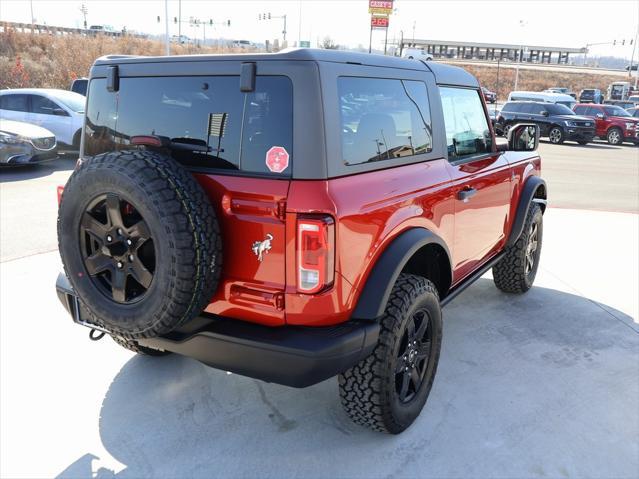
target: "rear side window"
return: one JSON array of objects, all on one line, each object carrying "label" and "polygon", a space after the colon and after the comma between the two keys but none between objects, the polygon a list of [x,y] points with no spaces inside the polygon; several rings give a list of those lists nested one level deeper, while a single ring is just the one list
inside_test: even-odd
[{"label": "rear side window", "polygon": [[506,103],[503,107],[501,111],[506,112],[518,112],[520,108],[521,104],[513,103]]},{"label": "rear side window", "polygon": [[6,94],[1,96],[0,97],[0,109],[8,110],[12,111],[27,112],[28,110],[28,96],[24,94]]},{"label": "rear side window", "polygon": [[577,106],[574,108],[574,112],[578,115],[586,115],[588,110],[588,107],[584,106]]},{"label": "rear side window", "polygon": [[450,160],[492,152],[492,136],[478,90],[449,87],[440,87],[446,134],[448,154]]},{"label": "rear side window", "polygon": [[47,98],[39,95],[31,95],[31,112],[34,113],[39,114],[54,115],[54,110],[59,109],[59,105],[58,105]]},{"label": "rear side window", "polygon": [[[239,76],[203,77],[121,78],[114,127],[114,141],[117,150],[131,148],[137,136],[158,136],[174,158],[184,164],[199,168],[210,168],[291,175],[293,113],[291,80],[282,76],[257,76],[255,91],[248,93],[241,93]],[[113,109],[114,101],[105,101],[101,98],[115,96],[106,91],[106,87],[94,88],[93,80],[89,92],[87,123],[106,121],[94,107],[104,109],[106,114]],[[87,146],[86,154],[97,154],[101,148]],[[283,161],[274,163],[266,159],[274,156],[273,152]]]},{"label": "rear side window", "polygon": [[342,150],[343,160],[346,165],[352,165],[417,155],[432,152],[432,136],[430,112],[426,84],[420,81],[350,77],[339,77],[338,88],[341,125]]}]

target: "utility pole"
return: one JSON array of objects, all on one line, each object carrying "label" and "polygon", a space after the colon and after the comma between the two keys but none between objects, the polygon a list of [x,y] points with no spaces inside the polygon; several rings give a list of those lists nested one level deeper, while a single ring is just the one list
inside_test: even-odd
[{"label": "utility pole", "polygon": [[33,11],[33,0],[30,0],[30,8],[31,18],[31,22],[32,28],[35,23],[35,19]]},{"label": "utility pole", "polygon": [[[517,59],[516,68],[515,82],[514,87],[514,91],[517,91],[518,84],[519,70],[520,63],[521,63],[523,58],[524,48],[523,41],[522,43],[519,52],[519,58]],[[524,20],[520,20],[519,23],[520,27],[524,28],[527,24],[528,22]]]},{"label": "utility pole", "polygon": [[165,42],[166,56],[170,55],[170,46],[169,29],[168,8],[168,0],[165,0]]},{"label": "utility pole", "polygon": [[181,21],[182,23],[181,16],[181,0],[178,0],[178,41],[180,44],[182,40],[181,33]]},{"label": "utility pole", "polygon": [[83,20],[84,30],[88,29],[87,28],[87,19],[88,9],[86,5],[84,4],[82,4],[80,8],[80,10],[83,15]]}]

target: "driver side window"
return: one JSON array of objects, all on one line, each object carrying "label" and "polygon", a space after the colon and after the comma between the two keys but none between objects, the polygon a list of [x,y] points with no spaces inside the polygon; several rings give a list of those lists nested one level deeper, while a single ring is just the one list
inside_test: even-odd
[{"label": "driver side window", "polygon": [[449,160],[455,160],[461,158],[492,152],[492,144],[493,140],[481,99],[477,90],[464,88],[446,87],[440,87],[440,92],[444,117]]}]

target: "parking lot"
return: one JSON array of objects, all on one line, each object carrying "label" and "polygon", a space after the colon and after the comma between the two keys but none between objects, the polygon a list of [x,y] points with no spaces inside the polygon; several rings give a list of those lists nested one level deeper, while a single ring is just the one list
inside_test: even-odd
[{"label": "parking lot", "polygon": [[0,392],[2,477],[316,477],[637,477],[639,466],[639,278],[639,146],[614,147],[604,143],[551,145],[542,141],[543,175],[548,183],[550,207],[545,216],[543,255],[534,289],[524,296],[509,296],[496,290],[488,273],[444,310],[444,341],[438,373],[428,404],[414,425],[399,437],[381,435],[353,425],[340,408],[335,378],[300,391],[210,369],[190,359],[173,356],[158,358],[137,357],[106,339],[96,343],[89,341],[88,330],[73,325],[55,296],[54,281],[61,268],[56,239],[56,185],[63,184],[73,169],[72,157],[31,169],[0,170],[0,326],[2,387]]}]

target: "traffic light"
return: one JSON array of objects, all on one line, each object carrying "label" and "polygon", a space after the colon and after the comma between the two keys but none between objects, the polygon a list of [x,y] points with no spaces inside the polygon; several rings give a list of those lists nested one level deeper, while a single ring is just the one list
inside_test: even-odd
[{"label": "traffic light", "polygon": [[622,40],[622,45],[625,45],[625,39]]},{"label": "traffic light", "polygon": [[227,21],[227,26],[230,27],[231,23],[229,18]]},{"label": "traffic light", "polygon": [[617,45],[616,44],[616,40],[613,40],[613,46]]},{"label": "traffic light", "polygon": [[174,23],[178,24],[177,23],[178,21],[177,17],[174,17]]},{"label": "traffic light", "polygon": [[268,16],[269,21],[271,18],[271,14],[269,11]]},{"label": "traffic light", "polygon": [[209,25],[213,26],[211,25],[213,25],[213,21],[211,18],[209,21]]},{"label": "traffic light", "polygon": [[158,14],[157,18],[157,22],[160,23],[161,19],[160,21],[160,17]]}]

